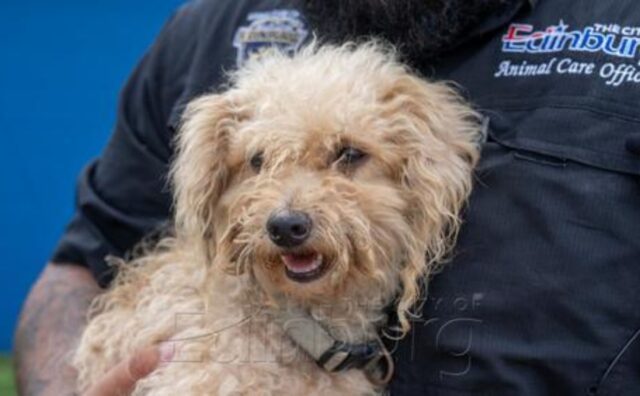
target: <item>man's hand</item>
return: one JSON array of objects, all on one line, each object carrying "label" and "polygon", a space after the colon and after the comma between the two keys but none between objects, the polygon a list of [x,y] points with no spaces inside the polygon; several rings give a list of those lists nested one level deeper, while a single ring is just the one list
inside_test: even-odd
[{"label": "man's hand", "polygon": [[101,381],[93,385],[90,390],[83,396],[120,396],[129,395],[134,388],[137,381],[149,375],[161,362],[165,362],[170,360],[170,352],[157,347],[149,347],[139,351],[130,358],[117,365],[113,368],[103,377]]}]

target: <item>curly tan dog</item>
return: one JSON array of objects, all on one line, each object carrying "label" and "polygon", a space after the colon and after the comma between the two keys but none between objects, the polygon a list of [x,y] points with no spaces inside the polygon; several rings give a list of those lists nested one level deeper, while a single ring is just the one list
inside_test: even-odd
[{"label": "curly tan dog", "polygon": [[478,116],[445,84],[428,82],[413,75],[388,51],[375,44],[319,47],[313,44],[292,58],[274,54],[252,62],[233,74],[227,92],[202,96],[189,104],[177,142],[178,151],[171,175],[175,192],[175,236],[162,240],[154,250],[122,266],[113,287],[95,301],[93,315],[73,359],[80,375],[80,390],[85,389],[117,362],[136,349],[158,342],[169,342],[175,349],[174,358],[137,385],[135,395],[359,395],[380,393],[391,369],[378,335],[387,325],[389,306],[397,317],[396,335],[407,333],[423,284],[451,246],[459,226],[459,213],[469,193],[473,167],[477,158]]}]

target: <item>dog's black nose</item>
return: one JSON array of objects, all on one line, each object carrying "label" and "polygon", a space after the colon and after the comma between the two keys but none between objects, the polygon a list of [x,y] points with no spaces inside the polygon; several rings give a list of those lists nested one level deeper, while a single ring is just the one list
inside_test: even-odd
[{"label": "dog's black nose", "polygon": [[295,212],[285,211],[271,216],[268,220],[266,226],[270,239],[277,245],[281,247],[290,248],[301,245],[309,236],[311,230],[312,224],[311,220],[308,215],[302,212]]}]

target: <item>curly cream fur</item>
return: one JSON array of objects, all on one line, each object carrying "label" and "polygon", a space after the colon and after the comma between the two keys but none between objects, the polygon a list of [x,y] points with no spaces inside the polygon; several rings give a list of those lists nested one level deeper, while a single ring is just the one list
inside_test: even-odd
[{"label": "curly cream fur", "polygon": [[[274,53],[253,62],[231,75],[228,91],[196,98],[187,108],[177,142],[177,156],[171,171],[175,195],[175,235],[132,262],[122,263],[115,284],[95,301],[92,317],[74,357],[81,390],[85,390],[117,362],[140,347],[166,341],[176,348],[174,359],[138,384],[135,395],[374,394],[380,391],[358,369],[333,374],[324,371],[294,345],[272,319],[278,311],[292,307],[305,310],[337,339],[358,343],[375,337],[386,324],[385,306],[396,306],[400,337],[408,332],[424,283],[453,244],[460,222],[458,217],[471,188],[472,169],[477,159],[478,117],[447,84],[421,80],[396,61],[392,51],[371,43],[336,47],[311,45],[292,58]],[[321,254],[328,268],[321,278],[303,285],[285,277],[280,249],[269,240],[264,227],[270,214],[286,208],[309,213],[315,228],[305,247]],[[357,147],[369,155],[363,163],[349,167],[336,161],[337,152],[346,145]],[[248,164],[255,153],[263,153],[263,167],[257,172]]]}]

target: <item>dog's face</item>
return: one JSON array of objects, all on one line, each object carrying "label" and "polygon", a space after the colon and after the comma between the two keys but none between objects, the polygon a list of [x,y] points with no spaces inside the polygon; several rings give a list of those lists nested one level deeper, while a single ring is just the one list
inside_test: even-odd
[{"label": "dog's face", "polygon": [[184,235],[204,241],[215,253],[214,264],[234,273],[250,272],[265,291],[308,303],[330,303],[338,299],[353,298],[364,301],[375,296],[387,302],[399,294],[398,309],[404,313],[417,298],[420,279],[428,274],[430,265],[442,256],[457,228],[459,211],[469,191],[471,172],[476,156],[474,115],[447,86],[421,81],[392,60],[388,54],[371,45],[355,48],[310,49],[291,59],[279,55],[250,65],[236,75],[233,87],[224,94],[203,96],[189,106],[179,141],[179,154],[174,167],[177,219]]}]

